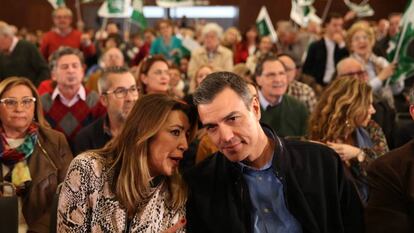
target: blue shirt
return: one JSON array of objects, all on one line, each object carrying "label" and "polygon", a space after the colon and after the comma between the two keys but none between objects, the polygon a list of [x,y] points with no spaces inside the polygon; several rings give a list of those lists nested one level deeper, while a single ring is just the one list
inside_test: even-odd
[{"label": "blue shirt", "polygon": [[272,165],[272,158],[263,168],[257,169],[244,165],[246,164],[239,163],[241,167],[244,178],[247,184],[252,205],[251,214],[251,219],[254,233],[302,233],[302,229],[300,224],[289,211],[287,208],[284,195],[282,183],[273,170]]}]

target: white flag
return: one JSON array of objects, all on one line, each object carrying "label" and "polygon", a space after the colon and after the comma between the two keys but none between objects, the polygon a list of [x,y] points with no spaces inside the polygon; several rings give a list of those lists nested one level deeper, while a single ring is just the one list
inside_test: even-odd
[{"label": "white flag", "polygon": [[356,4],[348,0],[344,0],[344,2],[348,7],[348,8],[356,13],[358,17],[367,17],[372,16],[374,15],[374,11],[370,5],[365,0],[364,2],[360,4]]},{"label": "white flag", "polygon": [[265,36],[269,35],[274,43],[275,42],[277,41],[277,35],[265,6],[262,6],[258,16],[256,20],[256,24],[258,31],[261,36]]},{"label": "white flag", "polygon": [[101,6],[98,11],[98,15],[101,17],[108,18],[130,18],[133,12],[133,10],[131,4],[131,0],[106,0]]},{"label": "white flag", "polygon": [[306,27],[308,24],[310,20],[311,20],[321,25],[322,21],[316,14],[316,10],[312,5],[314,1],[315,0],[292,0],[292,6],[290,14],[290,18],[296,23],[302,27]]}]

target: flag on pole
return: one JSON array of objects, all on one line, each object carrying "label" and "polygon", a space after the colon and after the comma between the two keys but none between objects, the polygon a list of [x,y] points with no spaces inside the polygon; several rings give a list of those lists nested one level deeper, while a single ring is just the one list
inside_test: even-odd
[{"label": "flag on pole", "polygon": [[374,11],[372,7],[368,4],[368,1],[363,1],[362,3],[358,4],[354,3],[349,0],[344,0],[344,2],[348,7],[348,8],[356,13],[358,17],[366,17],[373,16],[375,12]]},{"label": "flag on pole", "polygon": [[290,14],[290,18],[296,23],[302,27],[306,27],[308,24],[310,20],[311,20],[317,23],[317,24],[321,24],[322,20],[316,15],[316,11],[314,7],[312,6],[314,2],[314,0],[292,0],[292,6]]},{"label": "flag on pole", "polygon": [[193,6],[193,0],[156,0],[156,4],[161,7],[168,8],[180,7],[187,6]]},{"label": "flag on pole", "polygon": [[414,76],[414,0],[409,0],[408,5],[405,11],[400,24],[400,32],[390,41],[390,45],[387,52],[388,54],[388,59],[391,61],[397,61],[397,67],[394,74],[391,78],[390,82],[392,83],[397,81],[401,79],[403,80],[409,77]]},{"label": "flag on pole", "polygon": [[55,10],[56,9],[61,6],[64,6],[65,4],[64,0],[48,0],[48,1],[52,6]]},{"label": "flag on pole", "polygon": [[145,29],[147,26],[148,25],[143,13],[143,0],[132,0],[132,5],[133,11],[131,17],[131,21],[139,26],[140,28]]},{"label": "flag on pole", "polygon": [[101,17],[108,18],[130,18],[132,14],[133,10],[131,6],[131,0],[106,0],[101,6],[98,11],[98,15]]},{"label": "flag on pole", "polygon": [[262,6],[258,16],[256,20],[256,25],[260,36],[270,36],[273,42],[275,42],[279,39],[277,39],[277,35],[265,6]]}]

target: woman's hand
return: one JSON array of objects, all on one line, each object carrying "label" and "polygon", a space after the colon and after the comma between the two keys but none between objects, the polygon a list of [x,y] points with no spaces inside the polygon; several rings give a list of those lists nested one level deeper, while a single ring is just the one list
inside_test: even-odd
[{"label": "woman's hand", "polygon": [[360,148],[346,144],[339,143],[327,142],[327,145],[337,152],[339,155],[342,161],[346,162],[354,158],[357,158],[359,154],[360,155],[362,150]]},{"label": "woman's hand", "polygon": [[183,228],[186,224],[186,220],[185,218],[181,218],[178,222],[171,227],[162,232],[163,233],[175,233]]},{"label": "woman's hand", "polygon": [[383,81],[387,79],[393,75],[396,67],[396,63],[392,63],[387,66],[379,73],[378,78]]}]

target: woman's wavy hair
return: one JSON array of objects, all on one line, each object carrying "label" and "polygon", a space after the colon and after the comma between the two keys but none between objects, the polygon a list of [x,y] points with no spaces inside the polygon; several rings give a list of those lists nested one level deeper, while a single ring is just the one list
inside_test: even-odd
[{"label": "woman's wavy hair", "polygon": [[[111,187],[121,205],[126,209],[129,216],[131,216],[137,212],[140,204],[145,203],[151,196],[151,177],[148,163],[149,159],[149,144],[154,137],[161,129],[167,120],[170,113],[176,110],[184,112],[188,118],[190,123],[190,134],[188,140],[188,144],[193,139],[197,129],[197,115],[190,111],[190,106],[181,101],[162,94],[151,94],[142,97],[137,101],[126,121],[121,133],[107,144],[104,148],[94,151],[107,160],[107,167],[114,173],[112,180]],[[173,175],[164,179],[169,191],[169,200],[166,201],[170,206],[170,208],[177,209],[185,205],[187,194],[187,190],[178,171],[176,171]]]},{"label": "woman's wavy hair", "polygon": [[366,118],[372,99],[372,88],[365,82],[356,78],[343,77],[334,80],[323,93],[315,109],[310,117],[309,124],[309,139],[323,142],[341,140],[346,140],[350,135],[358,126],[358,121],[362,118]]},{"label": "woman's wavy hair", "polygon": [[21,85],[28,87],[31,91],[34,98],[35,97],[36,98],[34,114],[35,121],[41,126],[45,127],[49,127],[49,125],[45,119],[44,117],[43,108],[40,97],[36,89],[36,88],[30,80],[24,77],[22,77],[13,76],[7,78],[0,82],[0,99],[3,98],[3,94],[7,91],[14,87]]},{"label": "woman's wavy hair", "polygon": [[371,27],[365,22],[358,22],[350,26],[352,27],[348,29],[345,40],[348,50],[351,51],[352,39],[356,32],[357,33],[359,31],[363,31],[367,34],[369,42],[373,45],[374,45],[375,41],[375,33],[372,27]]}]

